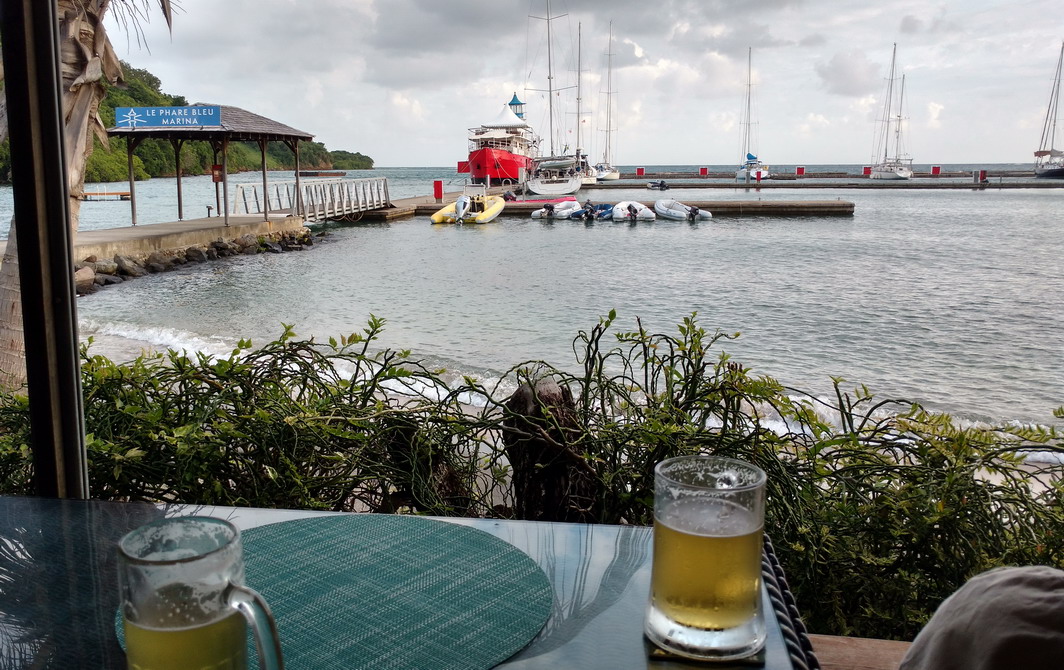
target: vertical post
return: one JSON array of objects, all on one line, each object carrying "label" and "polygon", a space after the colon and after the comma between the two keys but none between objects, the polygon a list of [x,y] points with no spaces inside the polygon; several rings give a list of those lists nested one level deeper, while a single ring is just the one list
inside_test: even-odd
[{"label": "vertical post", "polygon": [[137,220],[134,167],[133,158],[133,153],[138,142],[132,135],[127,138],[127,161],[129,182],[131,210],[131,225],[136,226]]},{"label": "vertical post", "polygon": [[269,196],[267,179],[266,148],[267,143],[265,139],[259,139],[261,157],[262,173],[263,199],[263,205],[262,210],[265,221],[269,222]]},{"label": "vertical post", "polygon": [[230,216],[229,211],[228,171],[227,159],[228,137],[222,139],[222,158],[223,176],[222,185],[224,209],[225,213],[224,218],[224,223],[225,227],[229,227],[229,220]]},{"label": "vertical post", "polygon": [[[220,215],[223,211],[220,193],[221,186],[219,182],[214,182],[216,201],[216,210]],[[217,142],[212,142],[213,154],[213,160],[212,167],[218,164],[218,160],[219,146]]]},{"label": "vertical post", "polygon": [[28,386],[35,492],[43,497],[88,498],[88,478],[80,378],[71,229],[60,81],[56,3],[33,0],[8,0],[0,8],[0,23],[9,127],[16,237],[19,242],[19,265]]},{"label": "vertical post", "polygon": [[176,178],[178,209],[178,220],[183,221],[182,177],[181,158],[181,148],[183,141],[180,139],[172,139],[171,142],[174,148],[175,156]]},{"label": "vertical post", "polygon": [[300,180],[300,162],[299,141],[297,138],[294,143],[295,165],[295,179],[296,201],[296,213],[306,219],[306,210]]}]

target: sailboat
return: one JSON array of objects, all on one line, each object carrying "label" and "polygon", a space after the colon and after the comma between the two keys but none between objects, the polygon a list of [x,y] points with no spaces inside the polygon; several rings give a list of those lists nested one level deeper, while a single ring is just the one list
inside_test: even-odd
[{"label": "sailboat", "polygon": [[582,43],[582,25],[578,23],[577,79],[576,90],[576,142],[577,170],[581,178],[581,185],[591,185],[597,183],[597,173],[588,160],[582,146],[582,135],[581,131],[583,123],[581,107],[582,97],[581,79],[582,71],[581,57]]},{"label": "sailboat", "polygon": [[904,96],[904,74],[901,79],[896,101],[896,109],[894,93],[896,58],[896,42],[893,47],[890,69],[884,103],[882,120],[877,134],[870,176],[871,179],[889,180],[909,180],[912,176],[912,158],[903,152],[903,142],[902,133],[904,119],[902,115]]},{"label": "sailboat", "polygon": [[1055,148],[1055,136],[1057,119],[1059,112],[1059,104],[1061,85],[1062,64],[1064,66],[1064,43],[1062,43],[1061,52],[1058,60],[1040,143],[1039,150],[1035,152],[1035,176],[1042,178],[1064,178],[1064,151]]},{"label": "sailboat", "polygon": [[551,23],[553,19],[550,10],[550,0],[546,0],[546,25],[548,70],[547,83],[549,144],[550,152],[548,156],[534,158],[532,172],[525,184],[525,191],[534,194],[555,196],[575,193],[582,186],[582,180],[577,168],[577,157],[573,155],[556,155],[554,149],[554,113],[553,108],[555,91],[554,86]]},{"label": "sailboat", "polygon": [[751,131],[752,122],[752,46],[748,50],[748,73],[745,99],[741,124],[743,129],[742,148],[742,156],[739,167],[736,173],[736,179],[742,181],[758,181],[770,178],[769,166],[763,164],[753,152],[753,139]]},{"label": "sailboat", "polygon": [[612,164],[612,112],[612,98],[613,94],[612,87],[612,46],[613,42],[612,31],[612,22],[609,24],[609,45],[607,53],[607,80],[605,126],[605,144],[603,160],[595,165],[596,176],[598,181],[619,180],[620,172]]}]

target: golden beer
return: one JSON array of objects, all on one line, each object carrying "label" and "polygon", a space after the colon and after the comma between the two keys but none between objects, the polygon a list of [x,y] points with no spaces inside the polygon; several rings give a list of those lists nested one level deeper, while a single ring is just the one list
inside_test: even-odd
[{"label": "golden beer", "polygon": [[203,625],[196,625],[180,628],[155,628],[140,625],[124,620],[124,628],[128,670],[247,670],[246,637],[246,621],[241,613],[233,611],[223,618]]},{"label": "golden beer", "polygon": [[722,630],[744,625],[755,615],[757,600],[760,596],[762,529],[761,521],[748,510],[724,500],[691,499],[673,504],[660,516],[655,519],[651,592],[651,605],[671,620],[688,627],[704,630]]}]

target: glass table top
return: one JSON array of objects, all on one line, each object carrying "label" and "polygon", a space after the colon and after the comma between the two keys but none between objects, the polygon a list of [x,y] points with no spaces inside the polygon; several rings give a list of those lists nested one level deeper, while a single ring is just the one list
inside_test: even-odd
[{"label": "glass table top", "polygon": [[[0,497],[0,668],[78,668],[125,669],[125,658],[113,626],[118,605],[116,542],[129,530],[161,516],[196,514],[227,518],[241,529],[330,514],[326,512],[185,506],[165,508],[147,504]],[[550,616],[536,638],[498,667],[526,670],[555,668],[665,669],[707,666],[650,657],[652,649],[642,636],[643,615],[649,589],[652,529],[643,527],[454,518],[440,520],[473,527],[504,540],[532,558],[550,580],[554,602]],[[769,638],[764,651],[755,663],[713,664],[717,668],[760,666],[780,670],[805,667],[780,624],[780,607],[773,607],[768,591],[762,588]]]}]

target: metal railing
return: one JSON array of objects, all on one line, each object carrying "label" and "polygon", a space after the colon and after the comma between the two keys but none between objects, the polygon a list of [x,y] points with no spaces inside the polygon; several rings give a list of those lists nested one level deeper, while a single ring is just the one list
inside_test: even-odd
[{"label": "metal railing", "polygon": [[298,198],[295,180],[269,183],[266,193],[262,192],[261,184],[236,184],[231,202],[231,214],[256,214],[264,212],[264,205],[272,212],[283,212],[293,215],[302,215],[307,222],[347,218],[367,211],[389,207],[390,201],[387,178],[368,178],[364,179],[309,179],[300,181]]}]

